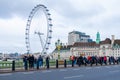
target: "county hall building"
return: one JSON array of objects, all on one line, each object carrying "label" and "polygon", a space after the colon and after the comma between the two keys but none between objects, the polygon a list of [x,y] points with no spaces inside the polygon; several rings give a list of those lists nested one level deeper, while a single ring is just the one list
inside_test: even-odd
[{"label": "county hall building", "polygon": [[[67,59],[71,56],[73,55],[76,56],[80,56],[80,55],[88,57],[89,56],[109,56],[120,57],[120,39],[115,39],[115,36],[113,35],[111,36],[111,40],[110,38],[106,38],[106,39],[102,41],[100,40],[100,36],[99,32],[97,32],[96,37],[96,41],[92,41],[92,39],[90,39],[90,36],[85,34],[85,33],[80,32],[76,31],[73,31],[69,33],[68,36],[68,45],[65,45],[61,46],[60,53],[60,58],[63,59]],[[57,48],[53,51],[52,55],[54,59],[57,59],[58,57],[58,52]]]}]

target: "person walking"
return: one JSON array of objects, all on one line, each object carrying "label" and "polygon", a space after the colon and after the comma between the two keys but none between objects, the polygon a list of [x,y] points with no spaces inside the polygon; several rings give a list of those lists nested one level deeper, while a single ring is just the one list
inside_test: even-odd
[{"label": "person walking", "polygon": [[24,64],[24,69],[27,70],[28,68],[27,57],[28,56],[24,56],[23,59],[23,64],[24,62],[23,66]]},{"label": "person walking", "polygon": [[107,64],[107,58],[108,57],[104,56],[104,62],[106,66]]},{"label": "person walking", "polygon": [[38,59],[38,61],[41,68],[43,65],[43,59],[41,55],[40,55]]}]

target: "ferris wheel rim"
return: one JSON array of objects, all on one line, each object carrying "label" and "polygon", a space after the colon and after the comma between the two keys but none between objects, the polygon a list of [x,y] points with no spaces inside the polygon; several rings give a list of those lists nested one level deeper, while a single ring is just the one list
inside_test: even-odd
[{"label": "ferris wheel rim", "polygon": [[32,21],[33,18],[36,12],[41,9],[44,13],[46,17],[47,23],[47,34],[45,42],[44,47],[42,51],[42,53],[46,51],[45,50],[47,51],[49,48],[50,42],[51,44],[52,32],[52,25],[53,27],[51,20],[52,20],[50,16],[51,14],[50,15],[49,11],[46,6],[45,6],[41,4],[37,5],[32,9],[32,11],[30,13],[28,18],[27,21],[25,33],[25,42],[27,50],[28,55],[29,54],[31,50],[30,43],[30,28]]}]

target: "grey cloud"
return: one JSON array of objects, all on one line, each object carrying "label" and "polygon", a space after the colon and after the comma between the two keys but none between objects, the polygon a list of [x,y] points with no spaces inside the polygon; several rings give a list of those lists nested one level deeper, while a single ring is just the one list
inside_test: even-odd
[{"label": "grey cloud", "polygon": [[[53,7],[50,7],[55,10],[64,17],[70,19],[85,18],[98,15],[99,14],[105,11],[104,7],[98,4],[94,4],[91,6],[87,7],[87,9],[85,10],[80,9],[78,10],[75,8],[73,6],[68,0],[64,1],[65,0],[58,1],[54,0],[49,3],[53,5],[49,5]],[[86,7],[85,5],[84,7]],[[81,8],[80,6],[79,8]]]},{"label": "grey cloud", "polygon": [[[108,26],[115,26],[120,25],[120,15],[115,15],[113,16],[108,18],[105,22],[105,24],[106,22]],[[114,24],[115,25],[112,24],[113,22]]]},{"label": "grey cloud", "polygon": [[[71,19],[75,19],[80,17],[81,18],[85,18],[91,16],[93,16],[99,14],[99,11],[100,13],[103,9],[101,6],[97,5],[90,6],[87,10],[84,11],[80,10],[79,11],[75,9],[69,1],[70,0],[64,0],[66,1],[62,0],[59,1],[55,0],[51,0],[53,1],[47,0],[49,1],[44,1],[45,5],[51,10],[53,9],[61,15],[66,18]],[[35,3],[35,5],[33,0],[8,0],[10,1],[6,0],[0,0],[0,5],[1,9],[0,11],[1,15],[0,13],[0,18],[10,18],[14,15],[18,15],[22,17],[25,17],[29,15],[29,13],[31,10],[37,3]]]},{"label": "grey cloud", "polygon": [[6,0],[0,0],[0,8],[1,6],[0,14],[0,18],[10,18],[14,15],[18,15],[22,17],[28,15],[27,13],[30,12],[31,8],[31,7],[33,4],[33,2],[28,0],[8,0],[10,1]]},{"label": "grey cloud", "polygon": [[[44,0],[43,3],[44,4],[47,6],[50,11],[53,10],[57,13],[62,16],[62,19],[59,19],[62,21],[58,21],[60,20],[56,18],[58,18],[56,14],[55,16],[54,13],[51,13],[53,17],[54,15],[56,19],[56,23],[54,20],[55,24],[52,24],[55,26],[56,30],[54,30],[53,31],[53,40],[57,40],[55,39],[60,38],[67,40],[67,37],[64,38],[64,36],[60,34],[62,34],[62,33],[55,34],[56,31],[58,32],[62,32],[64,29],[64,33],[63,34],[68,33],[68,28],[69,30],[69,31],[73,29],[73,26],[75,30],[77,30],[82,31],[93,36],[96,34],[97,30],[101,32],[102,34],[106,33],[108,33],[108,34],[104,36],[106,37],[111,34],[119,35],[120,30],[119,29],[119,25],[120,25],[119,21],[120,19],[120,15],[113,15],[109,17],[103,17],[102,20],[94,21],[92,22],[88,20],[90,20],[94,17],[97,17],[97,15],[99,20],[99,15],[108,11],[104,9],[109,9],[108,5],[102,5],[98,3],[94,3],[88,7],[84,9],[81,9],[81,7],[78,7],[79,9],[74,8],[72,4],[68,1],[70,0]],[[26,19],[28,17],[29,13],[34,6],[39,3],[33,2],[37,0],[0,0],[0,8],[1,6],[0,14],[0,18],[3,19],[10,18],[14,15],[19,16],[17,17],[22,17]],[[24,37],[25,36],[21,37],[17,38],[18,37],[12,38],[14,37],[10,35],[6,35],[3,37],[7,36],[7,38],[7,40],[12,41],[13,39],[14,44],[20,43],[21,44],[25,44]],[[9,51],[13,49],[14,52],[16,48],[17,46],[19,49],[23,49],[18,45],[18,46],[12,45],[14,46],[10,46],[7,44],[9,46],[9,47],[6,47],[6,49],[2,47],[0,47],[0,51],[4,50],[8,50]],[[6,39],[6,38],[2,38],[1,40],[5,41]],[[76,24],[79,27],[81,28],[76,28]],[[6,41],[3,45],[7,43],[9,41]],[[23,51],[18,49],[15,51]],[[110,13],[112,10],[113,9],[110,9]],[[57,29],[61,28],[58,31]],[[15,39],[19,39],[20,40],[15,40]],[[85,6],[83,5],[83,7],[87,7]],[[11,47],[15,47],[14,49]],[[109,4],[109,3],[110,2],[106,3]],[[1,37],[3,36],[1,35],[0,35]],[[26,46],[24,45],[23,45],[24,47]],[[27,50],[25,49],[24,49],[25,51]],[[103,8],[106,7],[108,8]],[[115,13],[117,13],[116,11]],[[95,20],[94,18],[93,20]],[[19,36],[18,34],[17,36]],[[65,36],[67,36],[66,34]],[[100,35],[102,36],[104,35]],[[119,13],[119,10],[118,11]],[[53,43],[54,45],[54,42]]]},{"label": "grey cloud", "polygon": [[[89,10],[83,10],[85,11],[79,10],[79,11],[71,7],[72,8],[67,8],[64,10],[63,11],[64,18],[65,17],[73,19],[78,19],[82,18],[80,19],[92,17],[98,15],[98,14],[102,13],[102,8],[100,7],[101,8],[96,8],[92,7],[87,9]],[[97,5],[97,7],[98,7],[98,6]],[[67,12],[64,12],[65,11]]]},{"label": "grey cloud", "polygon": [[26,51],[25,44],[24,36],[20,35],[15,35],[17,36],[13,35],[6,35],[8,34],[4,35],[4,38],[3,35],[0,34],[1,38],[2,37],[0,41],[0,45],[1,43],[0,47],[0,51],[3,52],[7,53],[16,52],[25,52]]},{"label": "grey cloud", "polygon": [[120,28],[119,24],[120,26],[120,15],[111,15],[113,16],[109,16],[106,20],[105,18],[102,24],[103,30],[105,28],[110,29],[108,30],[113,32],[113,33],[117,31],[119,31],[119,26]]}]

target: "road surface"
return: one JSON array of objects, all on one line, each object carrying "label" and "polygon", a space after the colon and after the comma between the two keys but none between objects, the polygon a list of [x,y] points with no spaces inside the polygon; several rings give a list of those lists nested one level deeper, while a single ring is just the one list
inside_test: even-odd
[{"label": "road surface", "polygon": [[56,69],[44,70],[34,71],[24,72],[20,72],[10,73],[0,74],[0,80],[120,80],[120,65],[111,65],[107,66],[102,66],[86,67],[70,68]]}]

